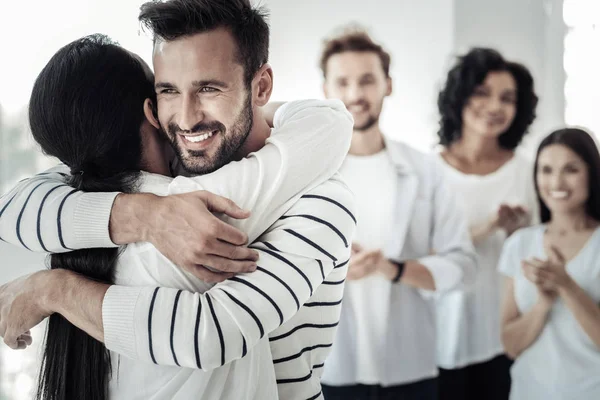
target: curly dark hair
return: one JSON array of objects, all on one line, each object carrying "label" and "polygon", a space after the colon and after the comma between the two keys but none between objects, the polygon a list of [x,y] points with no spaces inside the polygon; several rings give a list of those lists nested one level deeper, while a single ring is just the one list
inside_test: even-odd
[{"label": "curly dark hair", "polygon": [[506,61],[497,50],[486,48],[473,48],[466,54],[459,57],[457,62],[448,73],[445,86],[440,92],[438,98],[438,108],[440,115],[438,135],[441,145],[447,146],[458,140],[462,133],[462,113],[465,105],[477,86],[482,84],[489,72],[507,71],[514,77],[517,87],[517,95],[516,114],[513,122],[509,128],[497,138],[501,147],[510,150],[515,149],[524,137],[536,116],[536,109],[538,98],[534,90],[534,84],[532,76],[526,67],[518,63]]}]

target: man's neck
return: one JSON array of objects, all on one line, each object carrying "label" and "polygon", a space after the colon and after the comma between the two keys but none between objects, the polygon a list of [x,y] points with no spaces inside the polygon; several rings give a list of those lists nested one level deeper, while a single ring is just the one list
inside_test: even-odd
[{"label": "man's neck", "polygon": [[143,167],[146,172],[168,176],[171,176],[171,172],[169,164],[174,156],[174,152],[171,146],[165,138],[161,134],[156,131],[151,129],[143,132],[142,139],[143,137],[142,163]]},{"label": "man's neck", "polygon": [[385,148],[385,144],[382,132],[377,124],[367,130],[359,131],[354,131],[353,134],[349,154],[356,156],[367,156],[375,154],[379,152]]},{"label": "man's neck", "polygon": [[243,145],[234,157],[235,160],[239,160],[245,158],[249,154],[257,151],[264,147],[266,141],[269,137],[271,133],[271,129],[264,118],[262,117],[255,118],[253,126],[246,140]]}]

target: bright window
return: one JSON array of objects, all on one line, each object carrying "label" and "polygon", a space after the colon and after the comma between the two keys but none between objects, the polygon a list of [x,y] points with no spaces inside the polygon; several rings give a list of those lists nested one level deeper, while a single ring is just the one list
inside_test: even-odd
[{"label": "bright window", "polygon": [[565,96],[565,119],[567,124],[581,126],[589,129],[600,139],[600,0],[564,0],[563,11],[564,21],[567,27],[567,32],[564,42],[564,67],[566,75],[566,81],[564,90]]}]

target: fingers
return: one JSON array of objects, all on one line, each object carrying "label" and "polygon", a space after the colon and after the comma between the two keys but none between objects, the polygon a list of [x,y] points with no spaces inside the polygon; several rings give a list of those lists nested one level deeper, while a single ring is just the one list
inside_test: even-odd
[{"label": "fingers", "polygon": [[244,273],[255,272],[257,265],[255,261],[243,260],[232,260],[227,258],[216,256],[210,255],[205,256],[206,261],[201,264],[219,273],[231,273],[235,274]]},{"label": "fingers", "polygon": [[201,265],[197,265],[192,268],[188,268],[188,272],[189,272],[198,278],[208,283],[219,283],[224,281],[236,275],[232,273],[224,273],[214,272],[205,267]]},{"label": "fingers", "polygon": [[513,207],[513,210],[517,215],[522,216],[528,214],[528,210],[524,207],[520,205],[518,205]]},{"label": "fingers", "polygon": [[5,333],[4,339],[4,343],[10,348],[15,350],[18,349],[18,343],[17,339],[19,335],[16,335],[13,330],[8,329]]},{"label": "fingers", "polygon": [[346,279],[346,280],[351,281],[359,280],[360,279],[364,277],[364,274],[360,273],[351,273],[349,270]]},{"label": "fingers", "polygon": [[238,229],[214,217],[212,229],[213,233],[217,239],[236,245],[240,246],[246,244],[248,241],[248,237],[245,233]]},{"label": "fingers", "polygon": [[20,336],[19,336],[18,340],[21,341],[22,341],[27,345],[25,346],[29,346],[33,343],[33,339],[31,335],[29,334],[24,334]]},{"label": "fingers", "polygon": [[15,350],[20,350],[25,349],[32,344],[32,339],[31,335],[28,335],[24,334],[19,336],[14,340],[9,347],[10,347]]},{"label": "fingers", "polygon": [[200,264],[195,264],[190,267],[192,273],[200,278],[194,270],[200,266],[203,268],[207,268],[216,273],[226,273],[235,274],[253,272],[256,270],[257,265],[256,261],[246,260],[230,260],[232,259],[211,255],[206,255],[201,258]]},{"label": "fingers", "polygon": [[542,282],[553,282],[555,278],[555,274],[551,271],[546,268],[539,268],[536,272],[537,276],[541,283]]},{"label": "fingers", "polygon": [[514,223],[518,221],[520,217],[520,215],[511,208],[509,208],[506,213],[506,218],[512,223]]},{"label": "fingers", "polygon": [[546,262],[543,261],[537,258],[532,258],[530,259],[521,261],[523,262],[523,263],[532,267],[539,268],[546,266]]},{"label": "fingers", "polygon": [[374,257],[377,251],[378,250],[374,250],[370,251],[366,251],[360,252],[353,256],[352,255],[351,263],[355,264],[360,264],[367,263],[371,261],[370,259]]},{"label": "fingers", "polygon": [[515,224],[519,218],[518,214],[509,206],[504,204],[499,207],[498,212],[498,224],[503,228],[512,230],[511,226]]},{"label": "fingers", "polygon": [[369,275],[375,271],[374,267],[376,263],[377,259],[380,255],[381,251],[378,249],[375,250],[363,251],[352,256],[351,256],[347,274],[347,280],[356,280],[361,279]]},{"label": "fingers", "polygon": [[369,271],[365,264],[360,264],[356,265],[356,263],[354,266],[350,265],[348,269],[347,275],[346,279],[352,281],[361,279],[367,275]]},{"label": "fingers", "polygon": [[549,251],[549,256],[552,261],[559,264],[564,265],[565,263],[565,258],[558,248],[555,246],[550,246]]},{"label": "fingers", "polygon": [[5,344],[9,347],[14,350],[20,350],[25,349],[32,344],[32,336],[23,334],[15,337],[11,332],[4,338]]},{"label": "fingers", "polygon": [[256,250],[243,246],[236,246],[222,241],[218,241],[212,244],[211,244],[208,250],[208,253],[217,256],[234,260],[257,261],[259,258],[259,254]]},{"label": "fingers", "polygon": [[531,282],[535,284],[539,283],[538,282],[537,274],[535,274],[535,269],[537,268],[525,262],[522,262],[522,268],[524,276]]},{"label": "fingers", "polygon": [[507,211],[506,206],[502,205],[501,205],[498,210],[497,215],[497,220],[499,224],[507,218]]},{"label": "fingers", "polygon": [[15,350],[23,350],[27,348],[28,346],[26,342],[20,339],[17,339],[17,344]]},{"label": "fingers", "polygon": [[528,280],[536,285],[542,283],[543,280],[541,276],[540,277],[540,272],[541,268],[529,262],[523,260],[522,265],[523,273]]},{"label": "fingers", "polygon": [[503,203],[499,205],[498,210],[499,214],[501,212],[505,212],[506,210],[510,208],[507,204]]},{"label": "fingers", "polygon": [[225,214],[232,218],[239,219],[244,219],[250,217],[250,211],[241,208],[231,200],[221,196],[208,192],[204,191],[203,194],[208,209],[212,212],[216,212]]},{"label": "fingers", "polygon": [[353,242],[351,246],[351,250],[352,254],[358,253],[363,251],[363,247],[360,244]]},{"label": "fingers", "polygon": [[538,285],[538,289],[541,288],[547,294],[555,296],[557,295],[557,290],[556,285],[549,281],[543,281]]},{"label": "fingers", "polygon": [[547,290],[556,288],[555,287],[556,274],[545,266],[537,266],[535,260],[534,262],[522,261],[522,268],[524,276],[531,282],[535,284],[542,287]]}]

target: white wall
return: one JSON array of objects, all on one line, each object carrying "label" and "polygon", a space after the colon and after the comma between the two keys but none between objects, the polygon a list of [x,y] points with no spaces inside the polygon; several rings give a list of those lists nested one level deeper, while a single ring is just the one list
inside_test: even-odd
[{"label": "white wall", "polygon": [[0,37],[4,38],[2,46],[2,61],[0,65],[0,103],[7,112],[18,112],[28,101],[35,78],[54,53],[61,47],[78,38],[93,33],[102,33],[108,35],[130,50],[141,54],[148,62],[151,52],[150,41],[143,35],[138,35],[139,29],[137,18],[142,0],[55,0],[51,1],[39,0],[16,1],[0,0]]},{"label": "white wall", "polygon": [[448,58],[453,48],[453,0],[371,0],[367,2],[360,0],[267,0],[263,2],[271,11],[271,61],[275,75],[275,87],[273,98],[281,100],[308,97],[322,97],[322,78],[318,63],[323,39],[331,34],[337,28],[350,22],[357,22],[369,29],[375,40],[380,41],[392,55],[391,73],[394,83],[394,94],[386,101],[382,121],[383,132],[395,138],[404,140],[424,150],[430,149],[434,139],[437,123],[435,102],[439,80],[446,68]]}]

